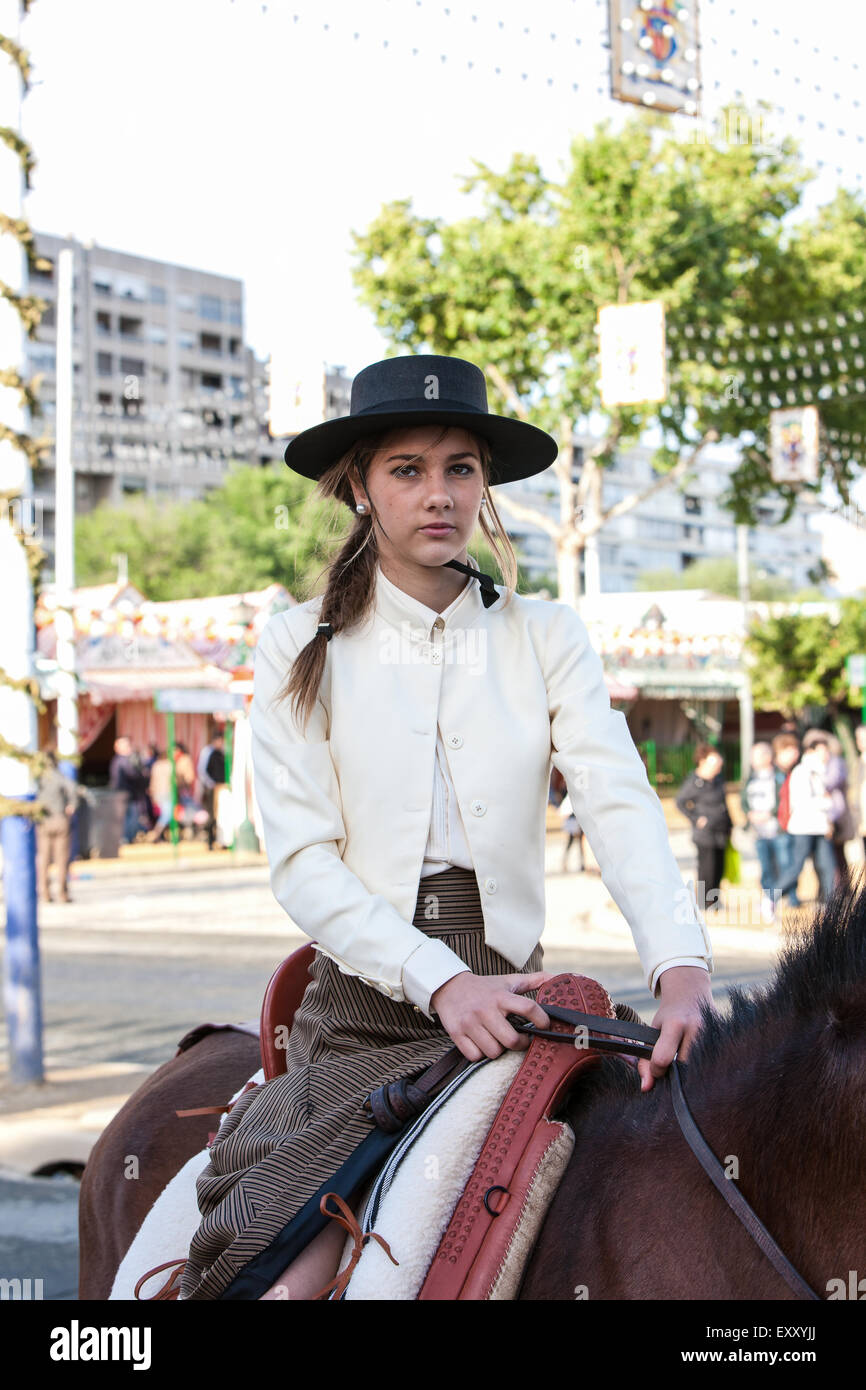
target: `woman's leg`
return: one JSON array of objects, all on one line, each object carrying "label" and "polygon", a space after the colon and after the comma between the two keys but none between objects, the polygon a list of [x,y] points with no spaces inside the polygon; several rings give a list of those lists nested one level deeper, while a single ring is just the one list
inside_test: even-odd
[{"label": "woman's leg", "polygon": [[346,1237],[346,1231],[333,1220],[288,1267],[259,1301],[281,1300],[307,1301],[329,1284],[336,1275]]}]

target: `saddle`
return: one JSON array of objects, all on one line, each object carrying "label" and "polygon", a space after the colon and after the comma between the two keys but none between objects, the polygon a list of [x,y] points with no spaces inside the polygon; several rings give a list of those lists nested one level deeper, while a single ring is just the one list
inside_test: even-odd
[{"label": "saddle", "polygon": [[[562,1044],[561,1035],[569,1036],[569,1026],[552,1015],[548,1036],[534,1036],[497,1113],[468,1182],[445,1231],[417,1298],[424,1301],[474,1301],[513,1296],[516,1285],[513,1252],[539,1229],[570,1150],[572,1137],[567,1126],[553,1117],[581,1073],[596,1065],[601,1053],[585,1030],[578,1038],[579,1046]],[[292,1020],[307,983],[313,948],[305,945],[281,964],[270,981],[263,1005],[261,1021],[262,1062],[266,1081],[285,1070],[285,1051],[277,1045]],[[379,1129],[393,1134],[424,1109],[431,1099],[468,1064],[455,1047],[419,1078],[400,1080],[376,1090],[366,1104]],[[614,1006],[605,988],[588,977],[562,974],[545,984],[537,995],[539,1006],[572,1010],[602,1018],[615,1018]],[[545,1168],[551,1168],[546,1185],[542,1180]]]}]

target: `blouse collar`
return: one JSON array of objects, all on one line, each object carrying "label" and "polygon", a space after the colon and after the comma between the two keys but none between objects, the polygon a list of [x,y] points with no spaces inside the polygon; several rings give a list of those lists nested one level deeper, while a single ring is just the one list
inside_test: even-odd
[{"label": "blouse collar", "polygon": [[[389,622],[401,628],[407,625],[412,636],[424,640],[429,640],[435,625],[444,629],[466,626],[475,622],[484,609],[477,581],[467,577],[464,587],[450,604],[439,612],[430,608],[402,590],[386,577],[380,566],[376,568],[376,611]],[[471,556],[467,562],[475,569],[479,568]]]}]

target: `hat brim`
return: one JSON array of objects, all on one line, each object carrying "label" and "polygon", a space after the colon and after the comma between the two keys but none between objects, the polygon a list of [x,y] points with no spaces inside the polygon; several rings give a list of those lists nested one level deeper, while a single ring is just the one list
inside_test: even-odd
[{"label": "hat brim", "polygon": [[530,424],[487,413],[433,408],[427,409],[372,412],[368,415],[349,416],[323,422],[304,431],[289,441],[284,454],[285,462],[292,470],[309,479],[318,480],[357,440],[396,428],[411,428],[416,425],[435,424],[467,429],[485,439],[490,445],[493,456],[490,481],[493,485],[515,481],[541,473],[553,463],[558,453],[558,446],[552,436]]}]

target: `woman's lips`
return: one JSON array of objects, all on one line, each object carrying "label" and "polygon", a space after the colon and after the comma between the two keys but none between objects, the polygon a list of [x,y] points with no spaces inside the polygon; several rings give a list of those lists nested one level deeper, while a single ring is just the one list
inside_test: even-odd
[{"label": "woman's lips", "polygon": [[421,529],[423,533],[440,535],[449,534],[457,528],[448,524],[431,524]]}]

